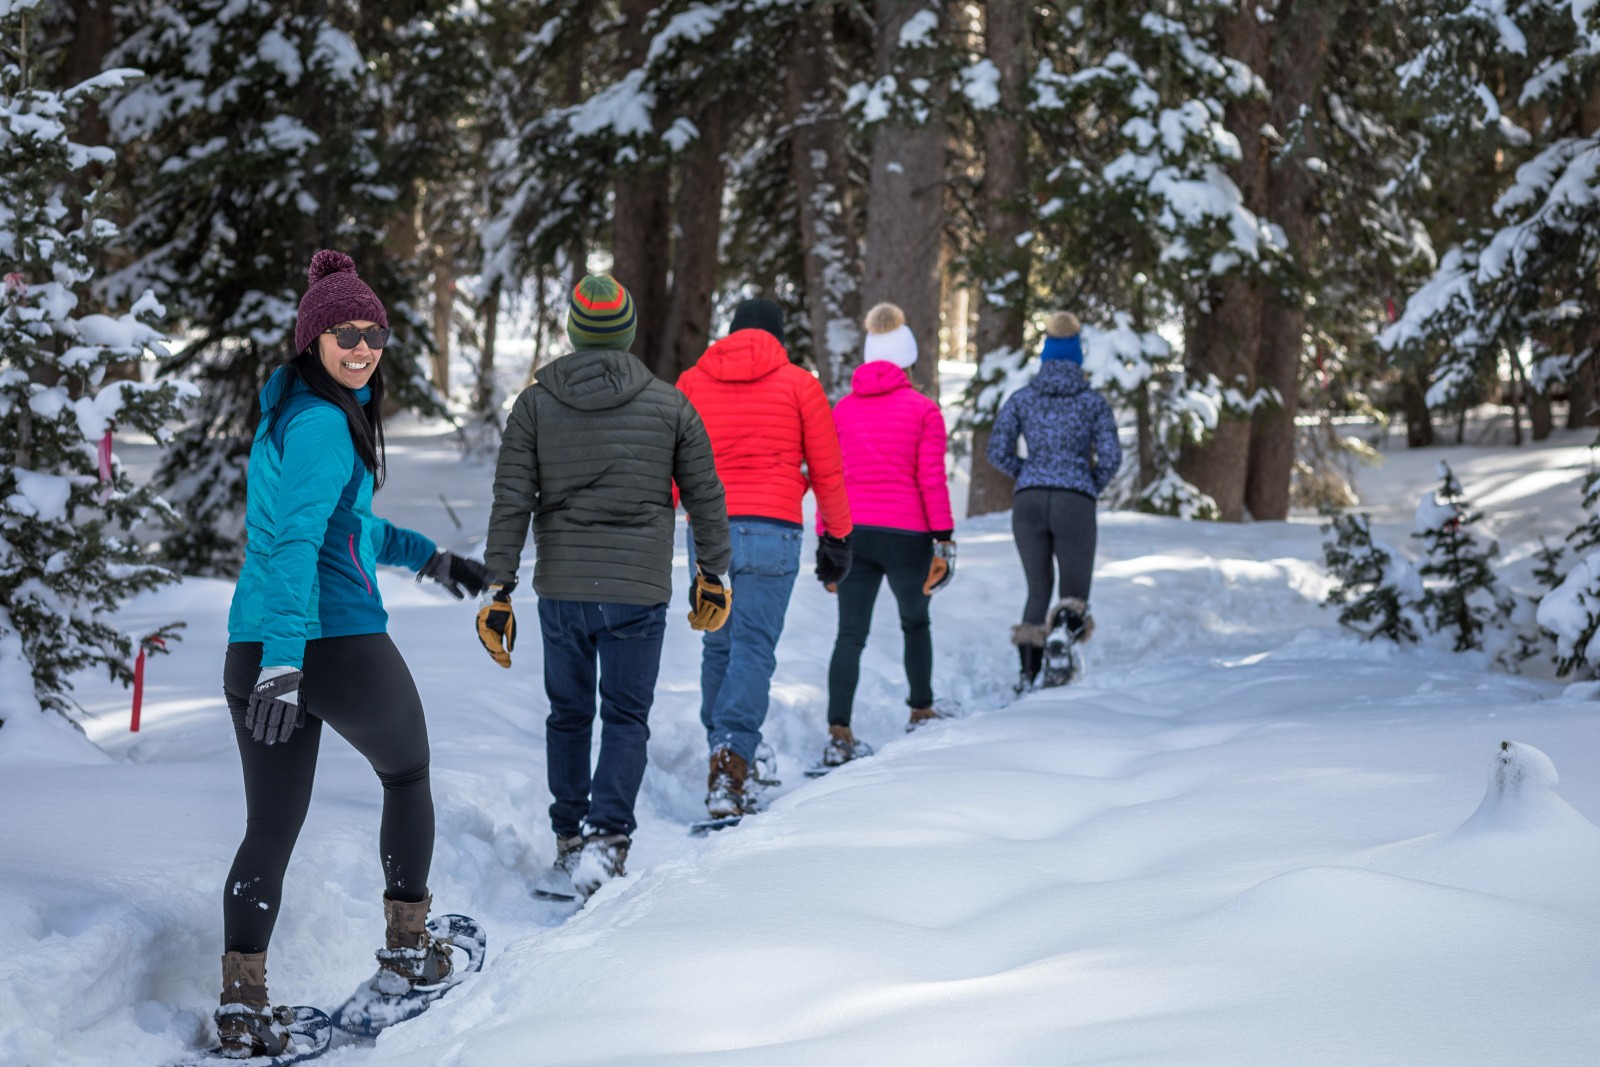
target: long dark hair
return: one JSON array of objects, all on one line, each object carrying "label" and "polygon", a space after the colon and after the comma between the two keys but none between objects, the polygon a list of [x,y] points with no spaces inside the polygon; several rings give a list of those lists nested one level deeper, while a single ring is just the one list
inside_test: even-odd
[{"label": "long dark hair", "polygon": [[[312,345],[295,357],[289,365],[291,374],[316,395],[336,405],[345,414],[353,444],[366,469],[374,475],[374,489],[382,488],[385,478],[385,442],[382,420],[384,389],[382,365],[380,360],[368,382],[370,397],[364,406],[357,403],[354,392],[338,382],[327,372],[317,352],[317,342],[313,341]],[[272,411],[272,419],[276,421],[294,391],[290,388],[285,390]]]}]

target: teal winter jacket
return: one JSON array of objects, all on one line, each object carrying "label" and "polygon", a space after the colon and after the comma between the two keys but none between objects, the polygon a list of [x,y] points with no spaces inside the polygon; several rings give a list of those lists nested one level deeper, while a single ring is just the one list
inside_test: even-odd
[{"label": "teal winter jacket", "polygon": [[[376,583],[375,566],[382,563],[419,570],[437,550],[433,542],[419,533],[396,526],[371,513],[374,479],[357,455],[344,412],[315,395],[284,366],[275,373],[260,394],[261,419],[252,446],[248,468],[245,559],[228,615],[230,642],[263,642],[262,665],[302,667],[305,642],[317,638],[386,632],[387,618]],[[287,387],[294,391],[275,421],[272,413]],[[357,402],[365,404],[371,393],[366,388],[356,391]]]}]

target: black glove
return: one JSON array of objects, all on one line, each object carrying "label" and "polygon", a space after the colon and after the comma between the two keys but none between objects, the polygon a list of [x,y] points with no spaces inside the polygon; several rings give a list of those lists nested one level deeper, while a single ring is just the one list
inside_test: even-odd
[{"label": "black glove", "polygon": [[301,670],[291,667],[263,667],[251,693],[245,715],[245,726],[255,741],[263,741],[268,745],[287,741],[294,730],[303,724],[304,711],[299,692],[303,676]]},{"label": "black glove", "polygon": [[853,551],[848,535],[844,538],[837,538],[825,533],[819,538],[816,554],[815,574],[830,592],[835,591],[837,586],[847,575],[852,564]]},{"label": "black glove", "polygon": [[447,550],[439,550],[417,571],[417,581],[421,582],[425,577],[436,581],[458,600],[464,599],[465,595],[479,596],[489,584],[490,576],[486,566],[475,560],[459,556]]}]

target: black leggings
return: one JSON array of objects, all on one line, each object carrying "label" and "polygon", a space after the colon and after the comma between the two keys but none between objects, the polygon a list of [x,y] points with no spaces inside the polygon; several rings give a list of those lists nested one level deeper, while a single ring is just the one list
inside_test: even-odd
[{"label": "black leggings", "polygon": [[1054,585],[1052,563],[1059,569],[1059,597],[1076,597],[1088,602],[1093,570],[1097,536],[1096,503],[1089,495],[1072,489],[1030,488],[1016,492],[1013,507],[1013,532],[1028,588],[1023,623],[1044,624]]},{"label": "black leggings", "polygon": [[873,608],[883,579],[887,579],[898,605],[904,641],[904,666],[909,686],[908,706],[921,709],[932,706],[931,678],[933,657],[929,611],[930,597],[922,592],[932,559],[932,540],[928,534],[857,526],[852,536],[853,561],[847,577],[838,585],[839,629],[829,671],[829,725],[850,725],[853,701],[859,678],[859,663],[870,629]]},{"label": "black leggings", "polygon": [[406,664],[386,633],[309,640],[305,650],[301,698],[306,708],[304,723],[286,742],[269,746],[254,740],[244,726],[245,709],[260,669],[261,643],[231,643],[227,650],[223,684],[242,760],[247,810],[247,827],[224,888],[224,928],[226,952],[265,952],[277,918],[284,874],[309,805],[323,722],[331,726],[371,763],[384,788],[379,845],[388,898],[415,902],[425,899],[434,842],[434,813],[429,780],[429,747],[422,705]]}]

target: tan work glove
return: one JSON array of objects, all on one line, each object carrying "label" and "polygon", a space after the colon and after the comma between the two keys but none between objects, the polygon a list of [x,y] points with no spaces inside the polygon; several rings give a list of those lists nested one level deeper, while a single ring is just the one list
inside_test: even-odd
[{"label": "tan work glove", "polygon": [[690,600],[691,608],[688,617],[691,628],[697,631],[717,631],[727,622],[731,611],[731,589],[724,586],[716,576],[701,570],[690,590]]},{"label": "tan work glove", "polygon": [[510,652],[514,649],[516,627],[510,596],[514,583],[510,586],[497,584],[489,587],[482,596],[476,622],[477,631],[480,641],[496,663],[505,668],[511,667]]}]

